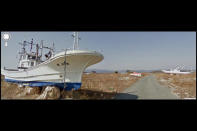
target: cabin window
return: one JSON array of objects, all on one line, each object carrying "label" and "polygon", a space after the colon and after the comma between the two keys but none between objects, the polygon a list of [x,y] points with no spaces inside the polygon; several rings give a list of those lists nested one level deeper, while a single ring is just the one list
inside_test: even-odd
[{"label": "cabin window", "polygon": [[31,62],[31,66],[34,66],[34,62]]},{"label": "cabin window", "polygon": [[23,58],[25,61],[26,56],[24,54]]}]

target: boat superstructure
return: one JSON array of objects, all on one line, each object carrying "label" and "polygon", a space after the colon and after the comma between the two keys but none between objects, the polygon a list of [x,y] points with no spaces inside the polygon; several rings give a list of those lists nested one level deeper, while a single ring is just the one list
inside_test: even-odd
[{"label": "boat superstructure", "polygon": [[[54,45],[53,43],[53,48],[45,47],[42,41],[40,45],[36,44],[35,43],[36,48],[36,52],[32,52],[30,48],[30,53],[27,53],[25,46],[30,43],[32,49],[33,44],[34,46],[33,40],[30,42],[26,42],[20,43],[23,47],[21,52],[20,53],[20,57],[17,70],[3,69],[1,74],[5,75],[5,81],[9,82],[13,82],[33,87],[42,86],[56,86],[60,88],[64,88],[67,90],[75,89],[79,89],[81,86],[81,78],[83,73],[86,68],[103,60],[104,57],[101,53],[94,51],[79,50],[78,45],[78,41],[79,39],[77,31],[73,34],[74,40],[73,49],[67,49],[58,53],[54,54]],[[45,60],[42,60],[42,54],[43,49],[48,49],[49,51],[45,56]]]}]

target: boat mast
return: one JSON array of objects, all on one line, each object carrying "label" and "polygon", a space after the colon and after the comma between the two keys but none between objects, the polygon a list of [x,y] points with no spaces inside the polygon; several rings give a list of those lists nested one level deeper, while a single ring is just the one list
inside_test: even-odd
[{"label": "boat mast", "polygon": [[79,33],[78,32],[74,32],[73,35],[72,35],[74,39],[73,50],[79,49],[79,40],[82,38],[79,38]]},{"label": "boat mast", "polygon": [[26,48],[27,44],[26,43],[28,42],[24,41],[23,43],[19,43],[21,46],[22,44],[22,51],[18,53],[22,54],[25,54],[26,52]]},{"label": "boat mast", "polygon": [[36,60],[38,60],[39,50],[39,46],[40,45],[36,44]]},{"label": "boat mast", "polygon": [[44,47],[43,42],[43,40],[41,40],[40,48],[41,50],[41,57],[42,59],[43,50],[43,45]]},{"label": "boat mast", "polygon": [[32,53],[33,40],[33,37],[31,43],[30,41],[31,48],[30,49],[30,53]]}]

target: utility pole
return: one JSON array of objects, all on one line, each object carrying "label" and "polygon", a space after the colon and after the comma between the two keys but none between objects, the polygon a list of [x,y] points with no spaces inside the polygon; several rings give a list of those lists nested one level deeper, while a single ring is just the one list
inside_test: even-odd
[{"label": "utility pole", "polygon": [[66,74],[66,63],[67,65],[66,60],[66,54],[68,49],[65,50],[65,54],[64,67],[64,75],[63,79],[64,85],[64,90],[66,87],[66,80],[65,82]]}]

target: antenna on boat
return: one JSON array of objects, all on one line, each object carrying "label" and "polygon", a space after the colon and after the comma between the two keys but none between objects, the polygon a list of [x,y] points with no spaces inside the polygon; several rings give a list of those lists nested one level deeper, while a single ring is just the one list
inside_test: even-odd
[{"label": "antenna on boat", "polygon": [[53,41],[53,43],[52,50],[55,51],[55,45]]},{"label": "antenna on boat", "polygon": [[31,47],[30,49],[30,53],[32,51],[33,41],[33,37],[30,43]]},{"label": "antenna on boat", "polygon": [[23,46],[22,49],[23,49],[21,53],[20,51],[20,54],[24,54],[26,52],[25,48],[26,50],[25,46],[27,46],[26,41],[22,42],[24,43],[18,43]]},{"label": "antenna on boat", "polygon": [[55,45],[53,41],[52,50],[52,56],[54,56],[55,50]]},{"label": "antenna on boat", "polygon": [[43,46],[43,40],[41,40],[40,48],[41,50],[41,58],[42,58]]},{"label": "antenna on boat", "polygon": [[81,38],[79,38],[79,33],[78,32],[74,32],[72,35],[72,36],[74,39],[73,50],[79,49],[79,40],[81,40]]}]

